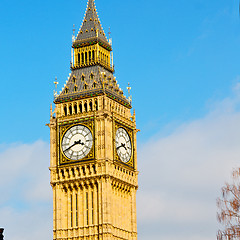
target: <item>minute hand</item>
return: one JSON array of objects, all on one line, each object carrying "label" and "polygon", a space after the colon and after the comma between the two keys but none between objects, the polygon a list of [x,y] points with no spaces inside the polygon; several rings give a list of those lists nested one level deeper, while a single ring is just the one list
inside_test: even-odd
[{"label": "minute hand", "polygon": [[79,141],[75,141],[74,144],[71,145],[71,146],[64,150],[64,152],[65,152],[77,144],[82,144],[80,139]]}]

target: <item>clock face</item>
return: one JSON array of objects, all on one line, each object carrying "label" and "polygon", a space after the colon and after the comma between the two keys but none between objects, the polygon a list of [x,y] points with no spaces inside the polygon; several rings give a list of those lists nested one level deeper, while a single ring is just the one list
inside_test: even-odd
[{"label": "clock face", "polygon": [[91,131],[86,126],[80,125],[75,125],[67,130],[64,135],[62,139],[61,145],[62,151],[66,157],[72,160],[79,160],[85,157],[90,151],[92,147],[93,143],[93,139]]},{"label": "clock face", "polygon": [[132,150],[131,141],[129,136],[126,130],[125,129],[120,127],[120,128],[117,129],[116,134],[116,147],[117,153],[121,161],[125,163],[129,162],[130,158],[131,158]]}]

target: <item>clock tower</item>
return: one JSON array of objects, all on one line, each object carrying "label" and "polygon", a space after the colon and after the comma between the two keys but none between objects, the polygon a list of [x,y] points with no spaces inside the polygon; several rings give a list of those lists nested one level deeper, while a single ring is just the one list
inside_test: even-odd
[{"label": "clock tower", "polygon": [[99,20],[95,5],[94,0],[89,0],[83,22],[77,36],[73,38],[72,51],[71,72],[67,81],[59,95],[55,94],[54,102],[55,106],[54,113],[51,107],[50,130],[50,161],[51,183],[53,191],[53,240],[59,240],[133,240],[137,240],[136,201],[136,193],[138,186],[136,132],[135,113],[131,114],[131,102],[124,95],[113,74],[114,70],[111,41],[107,39]]}]

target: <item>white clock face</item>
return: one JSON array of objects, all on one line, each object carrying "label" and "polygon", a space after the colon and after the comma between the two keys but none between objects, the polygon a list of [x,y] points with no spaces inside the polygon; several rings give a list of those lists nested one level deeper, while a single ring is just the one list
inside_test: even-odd
[{"label": "white clock face", "polygon": [[92,147],[93,143],[93,139],[91,131],[86,126],[80,125],[75,125],[67,130],[64,135],[62,141],[61,145],[62,151],[66,157],[72,160],[79,160],[85,157],[90,151]]},{"label": "white clock face", "polygon": [[117,153],[121,161],[123,161],[125,163],[129,162],[129,161],[131,157],[132,152],[131,141],[129,136],[127,132],[124,128],[118,128],[116,132],[116,147]]}]

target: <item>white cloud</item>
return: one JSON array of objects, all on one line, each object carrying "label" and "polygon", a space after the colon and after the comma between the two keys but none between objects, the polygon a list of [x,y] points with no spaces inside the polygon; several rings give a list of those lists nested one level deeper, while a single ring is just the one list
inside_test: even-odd
[{"label": "white cloud", "polygon": [[229,178],[233,167],[240,166],[240,130],[239,93],[240,87],[237,83],[232,97],[223,100],[214,104],[209,113],[203,118],[182,125],[173,130],[170,135],[163,137],[155,137],[139,148],[138,161],[140,173],[139,179],[138,206],[139,240],[155,239],[175,239],[207,240],[216,238],[216,199],[220,194],[220,190],[222,186]]},{"label": "white cloud", "polygon": [[52,211],[51,188],[49,182],[49,172],[48,168],[49,164],[49,145],[41,141],[38,141],[32,144],[16,144],[9,146],[4,146],[5,150],[0,153],[1,172],[0,177],[0,226],[5,228],[5,238],[13,240],[48,239],[52,239]]},{"label": "white cloud", "polygon": [[[232,168],[240,165],[240,113],[239,109],[240,101],[240,85],[235,86],[233,96],[216,103],[210,109],[209,113],[203,118],[183,124],[175,129],[167,136],[163,137],[155,136],[150,141],[139,147],[138,159],[140,175],[139,180],[139,188],[137,200],[138,210],[138,222],[139,240],[208,240],[216,238],[216,199],[220,193],[220,189],[224,183],[229,178]],[[16,240],[45,239],[50,239],[52,232],[52,195],[49,180],[49,144],[40,141],[30,144],[16,144],[9,146],[0,146],[0,161],[1,165],[0,184],[0,226],[5,228],[6,239]]]}]

